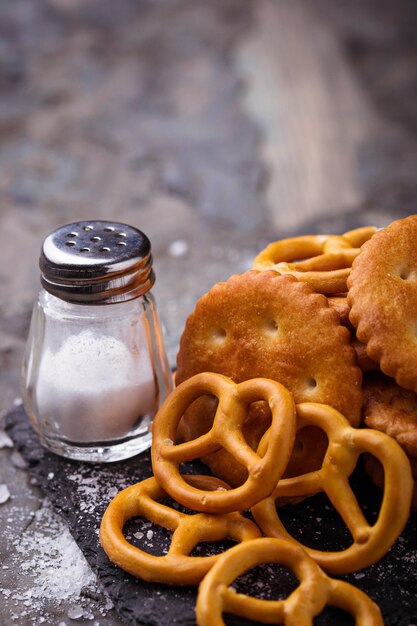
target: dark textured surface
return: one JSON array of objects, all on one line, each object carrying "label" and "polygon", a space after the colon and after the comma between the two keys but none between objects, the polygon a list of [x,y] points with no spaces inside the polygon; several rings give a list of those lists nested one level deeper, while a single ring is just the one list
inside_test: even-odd
[{"label": "dark textured surface", "polygon": [[[121,618],[127,625],[168,626],[175,623],[181,626],[195,625],[194,607],[197,592],[191,587],[172,587],[147,583],[133,578],[109,562],[98,541],[98,530],[103,512],[116,491],[151,475],[150,454],[146,453],[128,461],[105,466],[80,464],[65,460],[42,449],[21,407],[7,415],[7,431],[28,464],[30,472],[58,512],[66,520],[71,532],[98,578],[100,583],[110,596]],[[412,516],[399,540],[387,555],[375,565],[343,578],[369,594],[380,606],[386,626],[409,626],[417,621],[417,586],[415,573],[417,561],[417,520]],[[350,543],[347,532],[324,497],[320,495],[294,506],[286,506],[281,514],[288,528],[308,545],[335,550]],[[273,577],[268,568],[258,568],[256,575],[249,573],[240,579],[238,585],[240,591],[253,591],[263,598],[274,597],[291,589],[294,582],[285,570],[275,569]],[[359,470],[352,481],[368,520],[373,521],[381,495]],[[152,530],[153,536],[146,548],[158,555],[167,543],[166,533],[159,532],[157,528],[140,519],[127,529],[135,541],[134,533]],[[314,623],[318,626],[350,626],[353,622],[350,616],[329,607]],[[233,625],[252,624],[230,616],[227,623]]]}]

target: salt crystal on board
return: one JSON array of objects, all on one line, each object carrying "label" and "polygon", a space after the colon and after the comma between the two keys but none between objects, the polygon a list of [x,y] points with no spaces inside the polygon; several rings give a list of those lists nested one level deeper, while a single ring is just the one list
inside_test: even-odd
[{"label": "salt crystal on board", "polygon": [[14,444],[13,443],[13,442],[5,432],[6,431],[0,430],[0,448],[4,448],[7,447],[12,448]]},{"label": "salt crystal on board", "polygon": [[76,605],[70,607],[67,612],[68,617],[72,620],[78,619],[82,617],[84,612],[82,607],[80,605]]},{"label": "salt crystal on board", "polygon": [[27,464],[26,462],[20,454],[20,453],[15,450],[16,451],[13,451],[10,457],[10,460],[13,466],[19,469],[25,469],[27,468]]},{"label": "salt crystal on board", "polygon": [[0,504],[3,504],[8,501],[10,497],[10,493],[6,484],[0,484]]}]

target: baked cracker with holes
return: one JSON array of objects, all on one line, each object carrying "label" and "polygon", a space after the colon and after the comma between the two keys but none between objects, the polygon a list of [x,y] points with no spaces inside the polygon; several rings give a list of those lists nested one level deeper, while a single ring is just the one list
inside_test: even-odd
[{"label": "baked cracker with holes", "polygon": [[367,427],[381,431],[395,438],[408,455],[417,459],[417,394],[410,390],[403,389],[391,378],[387,377],[380,373],[373,373],[366,376],[363,383],[363,408],[364,422]]},{"label": "baked cracker with holes", "polygon": [[417,392],[417,214],[395,221],[364,243],[358,256],[353,263],[352,270],[348,280],[348,303],[351,308],[349,319],[356,328],[358,339],[365,344],[368,355],[379,364],[382,372],[394,378],[400,386]]},{"label": "baked cracker with holes", "polygon": [[[405,451],[409,459],[414,480],[414,486],[411,507],[413,511],[417,512],[417,394],[413,391],[402,388],[392,379],[380,373],[372,373],[365,376],[363,383],[363,417],[365,426],[385,433],[394,438]],[[382,488],[384,483],[384,475],[383,468],[375,457],[366,457],[365,467],[375,484]]]}]

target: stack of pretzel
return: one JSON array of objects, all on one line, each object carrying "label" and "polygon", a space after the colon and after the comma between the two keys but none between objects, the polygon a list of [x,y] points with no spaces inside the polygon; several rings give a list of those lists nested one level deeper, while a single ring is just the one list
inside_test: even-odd
[{"label": "stack of pretzel", "polygon": [[[298,626],[309,625],[328,603],[350,612],[359,626],[378,626],[383,624],[379,609],[365,594],[349,584],[329,577],[356,571],[378,561],[400,536],[409,516],[414,484],[411,469],[417,436],[413,432],[407,440],[414,414],[403,417],[393,396],[375,392],[375,378],[368,384],[368,370],[383,380],[384,390],[395,388],[403,410],[406,397],[411,397],[409,412],[415,411],[414,395],[417,390],[417,325],[413,319],[414,292],[417,298],[417,253],[412,249],[417,232],[417,216],[411,216],[377,232],[372,226],[339,235],[307,236],[279,241],[268,246],[255,260],[253,269],[214,286],[198,303],[188,319],[181,338],[175,388],[156,415],[153,426],[152,461],[153,477],[121,491],[108,506],[101,524],[100,540],[110,559],[124,570],[144,580],[180,585],[200,584],[196,612],[199,626],[223,626],[223,611],[262,622]],[[284,527],[277,504],[302,499],[324,491],[351,533],[352,545],[335,553],[305,547]],[[240,574],[260,564],[277,562],[293,570],[301,584],[284,601],[263,600],[232,591],[231,584]],[[173,532],[170,547],[164,556],[153,556],[128,543],[122,531],[127,520],[139,515]],[[367,523],[348,480],[363,453],[369,458],[368,467],[375,481],[383,487],[382,503],[375,523]],[[218,542],[227,537],[239,543],[222,554],[204,557],[189,556],[199,542]],[[202,458],[215,476],[182,475],[183,462]],[[196,514],[189,515],[160,501],[168,496]],[[360,428],[365,395],[365,428]]]}]

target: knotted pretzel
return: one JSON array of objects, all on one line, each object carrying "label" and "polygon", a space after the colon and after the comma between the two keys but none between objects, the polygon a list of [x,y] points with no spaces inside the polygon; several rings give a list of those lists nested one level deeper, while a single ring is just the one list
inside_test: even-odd
[{"label": "knotted pretzel", "polygon": [[[172,392],[156,415],[153,426],[152,458],[153,472],[160,485],[181,504],[198,511],[221,513],[248,509],[256,503],[271,494],[287,465],[292,449],[295,433],[295,407],[292,394],[278,382],[262,378],[256,378],[237,384],[223,375],[207,372],[203,372],[184,381]],[[179,472],[179,464],[211,453],[222,448],[247,469],[247,478],[241,486],[228,490],[207,492],[187,483]],[[178,425],[185,411],[192,402],[204,395],[214,396],[219,400],[213,423],[209,431],[195,439],[179,444],[175,443]],[[244,438],[242,427],[250,405],[261,400],[267,402],[272,414],[271,425],[259,443],[263,451],[262,455],[251,448]]]},{"label": "knotted pretzel", "polygon": [[[219,554],[201,557],[189,556],[195,546],[201,542],[214,542],[229,538],[238,542],[260,537],[260,533],[255,524],[237,512],[220,515],[199,514],[187,515],[158,501],[168,496],[153,477],[122,490],[112,501],[103,516],[100,531],[100,541],[110,560],[129,573],[147,581],[181,585],[194,585],[198,583],[218,558]],[[123,534],[123,527],[128,520],[136,516],[143,516],[157,525],[173,531],[168,553],[160,557],[150,554],[129,543]],[[186,480],[197,488],[210,490],[227,489],[228,485],[216,478],[208,476],[187,475]]]},{"label": "knotted pretzel", "polygon": [[[309,556],[299,547],[287,541],[273,538],[260,538],[235,546],[222,555],[200,584],[196,608],[198,626],[225,626],[222,616],[223,612],[231,613],[258,622],[291,626],[312,626],[314,617],[320,613],[328,604],[347,611],[354,617],[357,626],[383,626],[383,622],[379,609],[366,594],[346,582],[329,578]],[[279,563],[292,570],[300,581],[299,586],[284,600],[264,600],[238,593],[229,586],[239,576],[255,566],[269,563]]]},{"label": "knotted pretzel", "polygon": [[[323,569],[334,574],[348,573],[365,567],[375,562],[386,553],[401,533],[409,516],[413,485],[413,481],[409,462],[405,453],[392,438],[376,430],[352,428],[341,414],[329,406],[312,403],[297,404],[297,419],[300,424],[314,425],[326,432],[329,442],[321,469],[296,477],[280,480],[273,494],[252,509],[253,516],[265,535],[284,538],[300,544],[285,529],[279,517],[275,504],[279,497],[293,498],[325,492],[347,526],[354,541],[347,549],[336,552],[325,552],[302,546]],[[349,483],[349,477],[356,466],[359,455],[365,452],[379,460],[384,469],[384,493],[378,517],[373,526],[367,523]]]},{"label": "knotted pretzel", "polygon": [[270,244],[254,259],[253,268],[258,270],[273,269],[282,274],[291,274],[301,281],[309,283],[317,292],[325,294],[337,294],[345,292],[347,288],[346,282],[351,270],[352,262],[358,255],[362,244],[373,236],[377,229],[371,225],[346,232],[342,235],[306,235],[280,240]]}]

